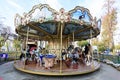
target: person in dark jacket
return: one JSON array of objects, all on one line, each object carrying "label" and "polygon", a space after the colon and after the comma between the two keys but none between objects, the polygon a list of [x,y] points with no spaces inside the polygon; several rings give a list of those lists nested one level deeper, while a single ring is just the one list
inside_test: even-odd
[{"label": "person in dark jacket", "polygon": [[20,59],[21,61],[24,57],[25,59],[25,49],[23,49],[22,53],[21,51]]},{"label": "person in dark jacket", "polygon": [[89,50],[89,49],[88,45],[85,45],[85,50],[84,51],[85,55],[87,55]]}]

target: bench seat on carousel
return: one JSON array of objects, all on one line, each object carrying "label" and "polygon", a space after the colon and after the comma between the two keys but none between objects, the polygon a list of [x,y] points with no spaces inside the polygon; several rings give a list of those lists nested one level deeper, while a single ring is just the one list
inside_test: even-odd
[{"label": "bench seat on carousel", "polygon": [[43,59],[45,68],[52,68],[54,66],[54,62],[56,57],[56,55],[52,54],[49,54],[45,55]]}]

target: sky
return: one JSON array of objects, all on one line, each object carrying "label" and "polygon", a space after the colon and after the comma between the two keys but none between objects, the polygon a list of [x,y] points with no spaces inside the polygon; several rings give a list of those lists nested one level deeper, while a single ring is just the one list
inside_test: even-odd
[{"label": "sky", "polygon": [[[40,3],[45,4],[49,4],[50,6],[58,11],[59,11],[60,8],[64,8],[66,12],[67,11],[68,11],[72,9],[76,6],[81,6],[89,9],[91,14],[93,17],[97,17],[97,19],[101,18],[104,12],[103,7],[104,1],[106,0],[0,0],[0,22],[1,22],[6,25],[11,27],[13,32],[15,32],[14,20],[15,16],[16,13],[20,14],[22,16],[24,12],[29,12],[32,8],[34,5],[38,5]],[[118,9],[118,23],[117,27],[119,27],[120,25],[120,0],[116,0],[116,4],[115,5]],[[120,32],[120,31],[116,31],[116,34],[120,34],[117,32]]]}]

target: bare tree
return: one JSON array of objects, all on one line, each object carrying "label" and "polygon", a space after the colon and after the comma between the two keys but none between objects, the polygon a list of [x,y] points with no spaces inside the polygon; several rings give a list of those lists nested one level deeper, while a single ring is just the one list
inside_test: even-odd
[{"label": "bare tree", "polygon": [[0,47],[4,46],[4,45],[6,41],[11,39],[11,37],[16,38],[16,35],[15,34],[11,32],[11,27],[6,25],[5,25],[3,21],[4,21],[5,17],[0,17]]}]

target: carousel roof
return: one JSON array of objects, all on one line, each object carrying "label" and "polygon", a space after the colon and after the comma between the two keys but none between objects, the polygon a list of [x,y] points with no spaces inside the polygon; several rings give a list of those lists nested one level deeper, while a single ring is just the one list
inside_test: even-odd
[{"label": "carousel roof", "polygon": [[16,14],[15,20],[16,32],[22,36],[27,36],[27,30],[29,34],[29,38],[39,39],[43,40],[52,39],[59,39],[60,37],[61,32],[62,30],[62,35],[63,39],[68,38],[68,37],[71,38],[73,37],[73,32],[75,40],[85,40],[90,38],[95,37],[100,34],[101,22],[100,18],[98,21],[96,18],[93,19],[88,9],[87,9],[83,7],[77,6],[73,9],[67,12],[65,12],[64,8],[61,8],[60,11],[57,11],[53,9],[47,4],[40,4],[38,5],[33,6],[32,10],[27,13],[24,13],[23,16],[21,16],[18,14]]}]

